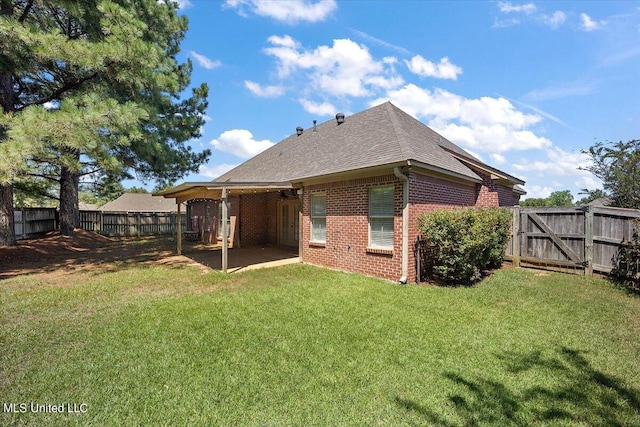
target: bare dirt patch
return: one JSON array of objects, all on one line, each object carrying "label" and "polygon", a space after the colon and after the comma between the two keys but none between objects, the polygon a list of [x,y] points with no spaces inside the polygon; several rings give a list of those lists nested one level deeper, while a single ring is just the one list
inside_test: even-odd
[{"label": "bare dirt patch", "polygon": [[175,257],[175,244],[171,238],[165,237],[135,238],[110,238],[93,232],[77,229],[74,236],[64,236],[54,231],[44,236],[18,241],[18,245],[13,247],[0,246],[0,280],[26,274],[46,274],[50,279],[80,270],[89,272],[109,270],[130,262],[164,263],[171,258],[171,265],[185,265],[194,261],[184,257]]}]

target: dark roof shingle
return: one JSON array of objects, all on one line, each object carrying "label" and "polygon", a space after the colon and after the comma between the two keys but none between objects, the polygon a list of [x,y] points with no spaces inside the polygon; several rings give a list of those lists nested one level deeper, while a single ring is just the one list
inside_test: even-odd
[{"label": "dark roof shingle", "polygon": [[381,165],[396,164],[410,160],[444,172],[475,181],[481,181],[480,177],[448,151],[453,152],[476,163],[483,164],[481,162],[422,123],[388,102],[379,105],[348,117],[340,126],[333,119],[318,125],[316,131],[312,128],[304,130],[302,135],[292,135],[219,177],[213,182],[295,182],[309,178],[362,169]]},{"label": "dark roof shingle", "polygon": [[106,204],[99,208],[100,211],[107,212],[173,212],[177,211],[177,207],[175,200],[158,197],[145,193],[125,193],[118,198]]}]

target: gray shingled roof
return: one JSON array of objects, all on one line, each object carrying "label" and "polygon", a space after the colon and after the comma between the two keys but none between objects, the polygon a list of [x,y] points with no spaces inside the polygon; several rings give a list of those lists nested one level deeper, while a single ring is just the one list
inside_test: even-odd
[{"label": "gray shingled roof", "polygon": [[362,169],[382,165],[403,163],[409,160],[474,181],[479,181],[480,177],[458,159],[451,155],[450,151],[479,164],[483,163],[389,102],[382,104],[348,117],[340,125],[333,119],[318,125],[315,133],[313,128],[305,129],[301,136],[294,134],[214,180],[215,183],[230,182],[296,182],[309,178]]},{"label": "gray shingled roof", "polygon": [[165,199],[167,198],[153,196],[152,194],[140,193],[125,193],[118,198],[106,204],[99,208],[100,211],[107,212],[173,212],[177,211],[177,206],[174,199]]}]

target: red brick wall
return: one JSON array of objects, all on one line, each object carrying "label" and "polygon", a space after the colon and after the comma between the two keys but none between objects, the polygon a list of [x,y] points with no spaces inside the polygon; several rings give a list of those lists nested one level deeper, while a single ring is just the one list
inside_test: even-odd
[{"label": "red brick wall", "polygon": [[418,218],[421,214],[442,208],[485,207],[512,206],[518,202],[519,196],[514,194],[512,188],[497,184],[491,179],[489,174],[478,170],[474,170],[483,180],[482,184],[466,184],[454,182],[416,173],[410,173],[410,180],[409,249],[409,260],[408,283],[417,281],[416,272],[416,259],[414,251],[414,245],[419,235],[419,223]]},{"label": "red brick wall", "polygon": [[[303,213],[301,255],[303,262],[351,272],[356,272],[395,281],[401,277],[402,182],[392,174],[378,177],[350,180],[305,187],[303,193]],[[372,186],[395,185],[395,211],[394,228],[395,234],[393,250],[386,253],[374,253],[368,249],[368,191]],[[310,195],[316,192],[324,192],[327,198],[326,245],[320,246],[310,243]]]},{"label": "red brick wall", "polygon": [[491,179],[489,173],[474,169],[474,172],[480,176],[483,180],[482,184],[478,189],[476,206],[481,207],[512,206],[518,203],[519,199],[518,195],[514,193],[512,188],[497,183]]},{"label": "red brick wall", "polygon": [[[278,195],[275,191],[270,193],[243,194],[239,196],[238,201],[240,242],[242,246],[265,245],[275,245],[277,242],[277,207]],[[232,201],[232,216],[233,214],[233,199]]]},{"label": "red brick wall", "polygon": [[[402,198],[403,182],[393,175],[385,175],[377,177],[336,182],[305,187],[303,194],[303,214],[301,255],[303,262],[379,277],[394,281],[400,278],[402,271],[401,261],[402,249]],[[476,171],[485,181],[481,184],[455,182],[413,172],[409,173],[409,239],[408,282],[416,282],[416,264],[414,252],[414,244],[419,235],[418,218],[420,214],[442,208],[510,206],[518,202],[511,188],[495,184],[488,175]],[[390,184],[395,185],[395,194],[394,249],[386,253],[376,253],[367,249],[368,241],[368,191],[370,187]],[[322,245],[310,243],[310,224],[311,194],[324,191],[327,198],[326,244]]]},{"label": "red brick wall", "polygon": [[478,192],[478,185],[450,181],[413,172],[408,174],[410,179],[409,186],[409,201],[410,205],[409,216],[409,256],[407,282],[412,283],[416,282],[416,259],[414,251],[414,245],[419,235],[419,222],[418,218],[421,214],[439,209],[446,208],[452,209],[466,207],[475,206]]}]

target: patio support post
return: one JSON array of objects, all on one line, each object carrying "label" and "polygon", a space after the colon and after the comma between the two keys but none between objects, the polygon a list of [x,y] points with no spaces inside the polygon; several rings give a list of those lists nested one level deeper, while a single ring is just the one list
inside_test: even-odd
[{"label": "patio support post", "polygon": [[181,204],[178,199],[176,199],[177,205],[177,254],[180,255],[182,254],[182,236],[181,215]]},{"label": "patio support post", "polygon": [[222,192],[222,255],[222,269],[223,273],[227,273],[228,257],[228,229],[229,225],[227,221],[228,216],[227,193],[227,189],[223,187]]}]

